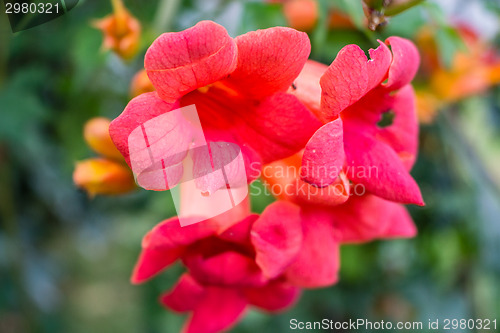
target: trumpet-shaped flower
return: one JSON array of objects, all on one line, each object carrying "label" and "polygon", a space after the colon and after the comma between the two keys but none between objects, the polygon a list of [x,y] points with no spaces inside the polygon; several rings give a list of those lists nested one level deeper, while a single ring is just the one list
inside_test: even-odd
[{"label": "trumpet-shaped flower", "polygon": [[[409,173],[416,158],[418,141],[418,123],[416,118],[414,93],[410,83],[418,68],[419,58],[417,50],[410,41],[397,37],[390,37],[376,49],[369,52],[371,59],[367,59],[363,51],[356,45],[349,45],[343,48],[329,67],[323,66],[324,70],[319,79],[321,90],[314,88],[315,98],[309,97],[304,101],[322,120],[324,125],[316,131],[307,144],[304,152],[302,164],[302,179],[319,187],[327,186],[334,183],[342,170],[352,182],[363,184],[368,191],[382,198],[392,201],[422,205],[423,201],[418,186]],[[313,72],[303,76],[318,76],[321,72],[318,63],[304,68]],[[385,114],[393,116],[393,121],[389,125],[380,123]],[[299,98],[306,93],[300,92],[301,88],[299,76],[296,94]],[[306,84],[305,89],[311,90]]]},{"label": "trumpet-shaped flower", "polygon": [[301,277],[300,272],[288,271],[302,247],[303,236],[300,211],[299,207],[287,202],[276,202],[270,206],[259,216],[243,209],[228,219],[239,219],[230,225],[220,223],[221,219],[212,219],[185,227],[181,227],[176,217],[161,223],[145,236],[143,243],[143,250],[132,276],[132,282],[139,283],[145,281],[178,260],[182,260],[189,272],[182,277],[172,291],[162,296],[161,302],[175,311],[193,311],[186,325],[186,332],[217,332],[226,328],[235,323],[241,316],[249,304],[268,311],[280,310],[292,304],[299,295],[299,288],[289,281],[289,277]]},{"label": "trumpet-shaped flower", "polygon": [[[129,103],[121,115],[111,123],[110,134],[115,144],[130,165],[129,137],[132,132],[147,122],[182,106],[195,105],[208,142],[226,141],[237,144],[242,150],[249,180],[254,178],[259,165],[292,155],[301,149],[320,124],[314,115],[294,96],[286,92],[300,72],[306,61],[310,51],[310,44],[306,34],[292,29],[279,27],[247,33],[234,39],[230,37],[222,26],[210,21],[204,21],[182,32],[162,34],[151,46],[145,55],[145,69],[156,91],[138,96]],[[175,149],[161,145],[156,146],[153,155],[169,157],[173,149],[177,152],[188,151],[192,142],[187,131],[177,129],[167,133],[155,133],[156,137],[169,135],[169,142],[177,143]],[[148,172],[168,175],[177,172],[182,153],[177,157],[168,162],[151,166]],[[210,182],[203,182],[206,187],[202,191],[213,192]]]}]

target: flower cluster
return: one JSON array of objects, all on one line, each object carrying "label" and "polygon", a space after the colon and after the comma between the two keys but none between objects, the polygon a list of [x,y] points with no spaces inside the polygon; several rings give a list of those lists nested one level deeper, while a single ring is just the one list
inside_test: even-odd
[{"label": "flower cluster", "polygon": [[[250,213],[249,197],[229,211],[198,223],[181,226],[178,216],[160,223],[144,237],[141,254],[132,277],[132,283],[142,283],[180,259],[186,270],[175,286],[161,297],[161,303],[175,311],[191,313],[185,327],[186,332],[218,332],[234,325],[250,305],[268,311],[279,311],[293,304],[303,288],[327,287],[337,282],[340,265],[339,252],[340,244],[363,242],[381,238],[412,237],[417,233],[412,220],[403,204],[424,205],[419,188],[409,172],[417,157],[418,129],[413,88],[409,85],[419,66],[418,52],[409,40],[393,36],[369,52],[370,60],[356,44],[344,47],[329,67],[309,60],[310,44],[306,34],[290,28],[278,27],[251,32],[232,39],[221,25],[205,20],[182,32],[163,34],[152,44],[145,56],[145,69],[155,91],[144,93],[131,100],[121,115],[112,121],[109,130],[113,142],[131,167],[130,134],[159,117],[184,106],[195,104],[208,145],[229,142],[240,147],[249,184],[259,176],[267,186],[287,187],[260,215]],[[149,175],[161,177],[178,169],[181,157],[172,158],[172,152],[188,151],[192,143],[187,131],[174,123],[168,131],[169,144],[156,144],[154,154],[166,158],[148,168]],[[196,183],[199,190],[210,195],[226,187],[235,171],[229,165],[225,181],[204,175],[204,180]],[[181,201],[190,202],[196,216],[196,201],[181,186]],[[201,158],[192,155],[195,170]],[[352,191],[355,185],[363,186],[363,192]],[[212,167],[216,152],[209,150]]]},{"label": "flower cluster", "polygon": [[463,24],[456,24],[455,28],[463,42],[463,48],[454,54],[450,67],[448,67],[441,63],[438,54],[438,44],[433,33],[429,27],[422,28],[417,35],[417,43],[422,53],[422,76],[427,85],[417,90],[418,115],[421,122],[428,123],[432,122],[436,115],[438,110],[450,104],[485,91],[489,88],[500,83],[500,54],[471,28]]}]

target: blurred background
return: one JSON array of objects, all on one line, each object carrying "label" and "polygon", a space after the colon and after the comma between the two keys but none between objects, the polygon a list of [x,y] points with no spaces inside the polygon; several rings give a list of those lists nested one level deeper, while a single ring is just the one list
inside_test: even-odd
[{"label": "blurred background", "polygon": [[[119,196],[89,196],[73,184],[72,175],[76,162],[96,155],[85,143],[82,133],[85,122],[95,116],[113,118],[119,115],[130,98],[130,83],[134,74],[142,68],[143,55],[149,45],[161,32],[182,30],[204,19],[211,19],[225,26],[233,37],[251,30],[280,25],[289,25],[308,32],[312,43],[311,58],[329,64],[344,45],[354,43],[366,50],[377,46],[376,40],[395,35],[413,39],[421,52],[422,66],[415,82],[421,124],[419,160],[412,173],[422,189],[426,208],[409,207],[419,231],[418,237],[410,240],[378,241],[363,245],[342,246],[341,282],[331,288],[305,291],[299,303],[287,313],[272,316],[253,311],[235,328],[233,332],[287,332],[292,317],[301,321],[358,319],[426,322],[437,319],[496,319],[500,327],[500,88],[495,86],[500,80],[500,4],[496,1],[395,1],[385,15],[359,1],[348,0],[314,1],[296,6],[285,1],[175,0],[146,1],[124,0],[125,6],[140,22],[142,31],[137,54],[126,60],[102,48],[103,34],[90,23],[113,12],[110,1],[82,1],[65,15],[45,24],[13,34],[3,14],[0,23],[0,332],[72,332],[177,332],[185,317],[164,310],[157,301],[158,295],[172,286],[182,268],[176,267],[140,287],[131,285],[129,279],[144,234],[157,223],[175,214],[169,193],[138,190]],[[253,197],[253,210],[259,212],[273,199],[269,197]]]}]

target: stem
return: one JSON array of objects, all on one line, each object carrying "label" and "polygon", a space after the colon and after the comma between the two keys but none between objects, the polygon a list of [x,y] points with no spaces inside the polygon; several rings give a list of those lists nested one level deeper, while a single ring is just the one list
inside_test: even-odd
[{"label": "stem", "polygon": [[476,171],[478,176],[484,183],[489,185],[495,194],[500,197],[500,190],[496,185],[495,179],[490,174],[486,167],[481,162],[482,160],[466,137],[463,136],[459,129],[459,125],[453,114],[454,109],[448,109],[444,108],[441,113],[447,128],[453,139],[454,139],[452,143],[457,151],[461,154],[465,161],[468,161],[468,165]]},{"label": "stem", "polygon": [[171,30],[172,26],[172,20],[179,6],[180,0],[160,0],[158,7],[156,16],[155,16],[153,25],[156,33],[160,34],[167,31]]},{"label": "stem", "polygon": [[385,7],[384,14],[386,16],[394,16],[401,13],[402,12],[420,4],[424,2],[426,0],[411,0],[406,2],[399,5],[390,6],[386,8]]}]

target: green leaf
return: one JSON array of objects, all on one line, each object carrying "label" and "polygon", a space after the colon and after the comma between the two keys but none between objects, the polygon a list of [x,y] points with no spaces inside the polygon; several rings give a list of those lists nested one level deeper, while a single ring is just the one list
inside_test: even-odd
[{"label": "green leaf", "polygon": [[364,24],[363,26],[364,18],[364,13],[362,5],[362,2],[357,0],[339,0],[338,3],[338,7],[343,11],[348,14],[354,23],[357,28],[361,29],[365,29]]},{"label": "green leaf", "polygon": [[241,34],[251,31],[259,29],[263,29],[272,27],[277,26],[286,26],[287,24],[285,17],[284,17],[281,4],[271,4],[263,3],[249,2],[244,5],[244,13],[241,24],[240,29]]}]

